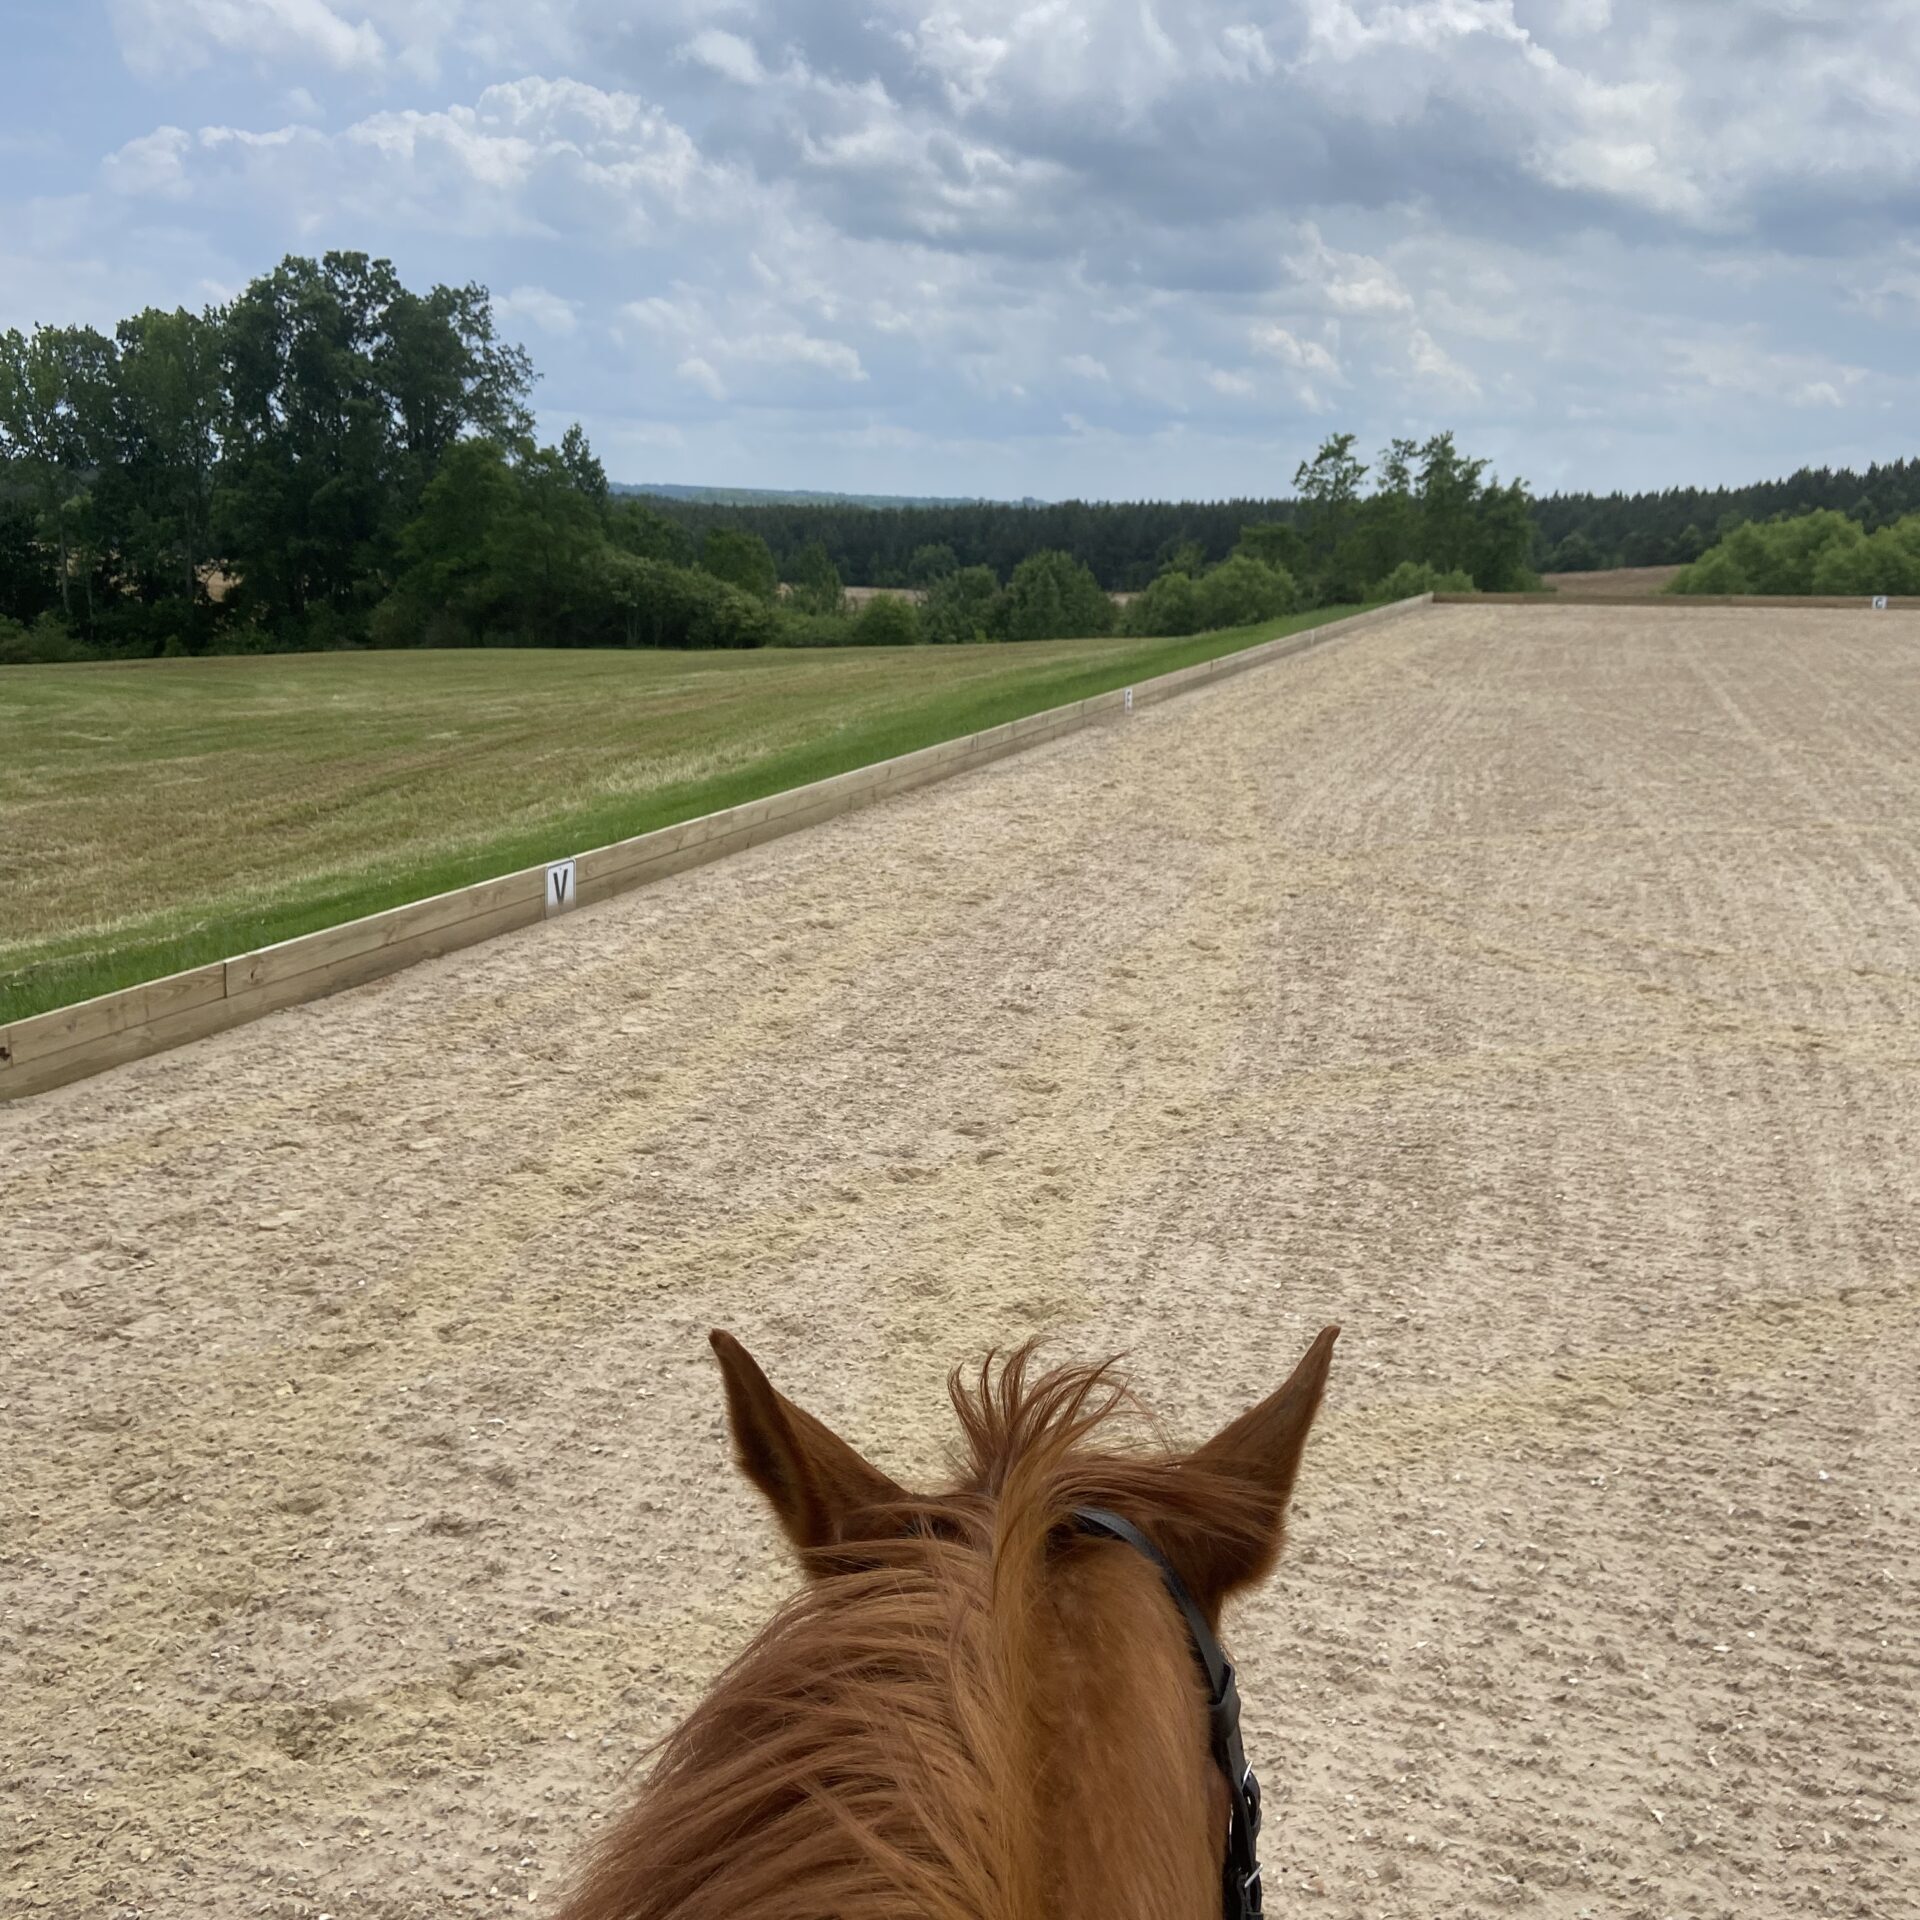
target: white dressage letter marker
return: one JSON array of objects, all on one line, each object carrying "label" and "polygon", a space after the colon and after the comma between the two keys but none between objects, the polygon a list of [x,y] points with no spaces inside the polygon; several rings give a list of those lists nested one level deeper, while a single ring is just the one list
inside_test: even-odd
[{"label": "white dressage letter marker", "polygon": [[575,906],[575,861],[570,858],[548,866],[547,874],[545,910],[547,918],[568,910]]},{"label": "white dressage letter marker", "polygon": [[1872,602],[1873,611],[1885,611],[1888,607],[1888,595],[1874,595]]},{"label": "white dressage letter marker", "polygon": [[1124,690],[1124,711],[1130,714],[1133,709],[1133,689],[1129,687]]}]

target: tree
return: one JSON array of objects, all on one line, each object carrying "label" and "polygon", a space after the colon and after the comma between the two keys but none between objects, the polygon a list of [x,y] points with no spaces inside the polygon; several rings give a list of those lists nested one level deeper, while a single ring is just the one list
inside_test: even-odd
[{"label": "tree", "polygon": [[212,504],[224,394],[222,370],[223,313],[148,309],[118,325],[113,433],[116,461],[97,481],[126,583],[150,601],[176,598],[192,605],[202,594],[201,566],[210,557]]},{"label": "tree", "polygon": [[505,527],[517,509],[518,482],[502,447],[492,440],[472,439],[450,447],[422,496],[419,513],[403,530],[398,545],[404,568],[395,590],[396,611],[388,619],[397,624],[397,608],[404,607],[414,615],[416,638],[433,636],[435,620],[445,623],[439,637],[471,642],[504,614],[513,590],[502,563]]},{"label": "tree", "polygon": [[815,541],[802,549],[792,572],[790,602],[798,612],[822,615],[839,615],[845,608],[845,595],[840,576],[822,542]]},{"label": "tree", "polygon": [[[510,446],[531,436],[533,421],[525,402],[533,381],[531,362],[522,348],[497,342],[488,289],[475,283],[456,288],[438,284],[419,296],[402,287],[389,262],[355,254],[328,254],[321,268],[343,290],[364,290],[364,325],[376,388],[390,409],[404,506],[409,508],[457,438],[473,431]],[[583,434],[576,441],[576,456],[591,460]],[[311,261],[286,264],[310,269]]]},{"label": "tree", "polygon": [[574,486],[597,510],[604,510],[608,502],[609,486],[603,465],[593,453],[582,427],[576,421],[566,429],[558,449],[559,462]]},{"label": "tree", "polygon": [[0,615],[26,626],[59,603],[61,596],[51,546],[40,537],[39,517],[23,482],[14,477],[9,463],[0,466]]},{"label": "tree", "polygon": [[1301,462],[1293,479],[1300,498],[1305,540],[1311,562],[1324,571],[1350,536],[1366,466],[1352,455],[1355,436],[1349,433],[1328,437],[1311,461]]},{"label": "tree", "polygon": [[718,526],[708,532],[702,544],[699,564],[705,572],[759,599],[771,602],[778,591],[778,573],[769,545],[759,534]]},{"label": "tree", "polygon": [[695,544],[685,528],[633,496],[621,496],[610,503],[607,514],[607,536],[614,546],[637,557],[657,559],[682,568],[692,568],[696,562]]},{"label": "tree", "polygon": [[1282,571],[1298,575],[1305,570],[1308,559],[1306,542],[1300,532],[1289,523],[1278,521],[1262,521],[1241,527],[1235,551]]},{"label": "tree", "polygon": [[1605,564],[1605,557],[1583,531],[1575,530],[1559,543],[1547,556],[1547,571],[1566,573],[1597,570]]},{"label": "tree", "polygon": [[269,624],[300,626],[311,609],[326,609],[336,621],[361,616],[395,562],[397,537],[442,463],[465,433],[479,433],[503,447],[523,442],[530,424],[524,402],[533,374],[523,351],[496,343],[486,289],[437,287],[416,296],[401,285],[390,262],[358,253],[328,253],[318,261],[292,256],[245,288],[226,315],[223,456],[213,511],[215,535],[240,578],[248,612]]},{"label": "tree", "polygon": [[1006,590],[1005,631],[1009,641],[1102,635],[1112,629],[1115,607],[1089,569],[1064,552],[1051,551],[1032,555],[1016,567]]},{"label": "tree", "polygon": [[[92,328],[40,327],[28,337],[13,329],[0,336],[0,447],[37,509],[39,536],[53,547],[62,609],[73,616],[75,561],[74,539],[87,523],[73,508],[110,455],[114,344]],[[79,571],[86,602],[91,607],[93,576],[90,564]]]},{"label": "tree", "polygon": [[906,569],[908,584],[925,589],[954,574],[958,564],[953,548],[943,542],[923,544],[913,551]]},{"label": "tree", "polygon": [[1002,631],[1002,593],[998,579],[989,567],[966,567],[941,575],[928,590],[920,611],[921,637],[932,644],[964,644],[984,641],[997,637]]}]

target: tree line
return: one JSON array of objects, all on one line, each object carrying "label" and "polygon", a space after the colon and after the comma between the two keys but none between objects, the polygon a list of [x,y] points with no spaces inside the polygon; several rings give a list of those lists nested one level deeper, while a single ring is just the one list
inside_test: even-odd
[{"label": "tree line", "polygon": [[[1497,589],[1525,583],[1531,532],[1524,486],[1499,483],[1447,435],[1392,443],[1371,470],[1338,434],[1298,468],[1293,499],[1199,504],[956,505],[877,510],[851,503],[725,507],[616,493],[577,424],[550,446],[533,437],[531,360],[500,336],[483,286],[406,288],[387,260],[341,252],[286,259],[223,307],[137,313],[110,330],[52,325],[0,334],[0,661],[367,646],[896,644],[1104,633],[1119,621],[1111,590],[1146,589],[1123,619],[1132,631],[1181,634],[1448,580]],[[918,599],[847,605],[846,583],[918,587]]]},{"label": "tree line", "polygon": [[1026,556],[1042,551],[1066,552],[1110,592],[1140,591],[1171,569],[1196,577],[1240,552],[1248,527],[1287,530],[1265,534],[1261,551],[1292,570],[1316,599],[1349,600],[1404,561],[1472,573],[1493,591],[1530,572],[1530,498],[1520,483],[1502,487],[1489,476],[1488,462],[1463,455],[1447,433],[1421,444],[1395,439],[1371,469],[1354,455],[1355,436],[1335,435],[1296,471],[1293,496],[1206,502],[1067,502],[1044,505],[968,502],[881,509],[843,502],[734,504],[657,497],[651,503],[698,538],[719,528],[752,532],[765,541],[784,570],[811,547],[822,547],[845,580],[860,585],[925,587],[927,554],[948,555],[961,567],[984,567],[1003,579]]},{"label": "tree line", "polygon": [[1677,488],[1638,494],[1555,493],[1535,502],[1536,563],[1543,572],[1581,571],[1619,566],[1687,565],[1698,560],[1741,524],[1800,516],[1818,510],[1840,514],[1870,534],[1920,510],[1920,460],[1899,459],[1857,472],[1847,468],[1803,467],[1785,479],[1719,489]]},{"label": "tree line", "polygon": [[1920,595],[1920,512],[1867,529],[1854,517],[1824,508],[1808,514],[1740,524],[1674,578],[1669,591],[1682,594],[1721,595],[1815,595],[1828,596]]}]

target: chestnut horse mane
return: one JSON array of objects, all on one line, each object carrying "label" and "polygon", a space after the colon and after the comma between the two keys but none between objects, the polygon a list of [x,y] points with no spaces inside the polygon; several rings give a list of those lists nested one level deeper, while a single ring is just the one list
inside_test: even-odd
[{"label": "chestnut horse mane", "polygon": [[602,1837],[561,1913],[570,1920],[1023,1920],[1040,1912],[1044,1870],[1036,1798],[1047,1756],[1033,1750],[1036,1638],[1050,1551],[1073,1538],[1066,1524],[1074,1506],[1098,1502],[1164,1534],[1186,1525],[1236,1537],[1258,1554],[1271,1518],[1244,1486],[1184,1455],[1089,1445],[1135,1404],[1113,1361],[1034,1373],[1031,1345],[947,1383],[967,1449],[961,1485],[948,1495],[910,1497],[888,1513],[888,1537],[810,1553],[811,1581],[753,1640],[687,1720],[663,1741],[638,1801]]}]

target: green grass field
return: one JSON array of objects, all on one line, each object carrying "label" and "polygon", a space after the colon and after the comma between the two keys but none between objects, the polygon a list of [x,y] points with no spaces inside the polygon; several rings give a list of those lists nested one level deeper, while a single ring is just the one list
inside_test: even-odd
[{"label": "green grass field", "polygon": [[0,1023],[824,777],[1333,619],[1352,609],[1327,609],[1250,629],[1174,641],[1113,639],[945,648],[689,653],[488,650],[199,659],[0,670]]}]

